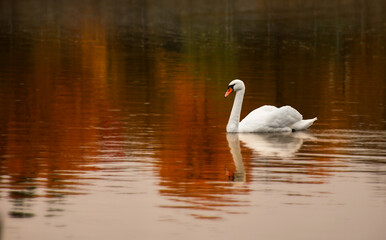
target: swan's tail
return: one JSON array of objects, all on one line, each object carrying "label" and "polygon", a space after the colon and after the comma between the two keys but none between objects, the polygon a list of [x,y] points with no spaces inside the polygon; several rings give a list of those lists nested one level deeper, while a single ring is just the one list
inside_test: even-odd
[{"label": "swan's tail", "polygon": [[317,118],[316,116],[315,118],[311,119],[302,120],[298,122],[297,122],[291,126],[292,129],[296,131],[304,130],[310,127],[314,122],[315,120],[316,122]]}]

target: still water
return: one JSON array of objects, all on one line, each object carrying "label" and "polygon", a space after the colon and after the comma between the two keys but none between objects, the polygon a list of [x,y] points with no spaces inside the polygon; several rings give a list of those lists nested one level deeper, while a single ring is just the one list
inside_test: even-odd
[{"label": "still water", "polygon": [[[198,1],[103,1],[93,2],[1,1],[0,21],[0,239],[362,239],[386,239],[386,6],[384,1],[257,1],[204,2]],[[293,106],[307,118],[318,117],[318,121],[307,131],[281,134],[226,134],[225,129],[233,102],[232,97],[223,99],[227,84],[234,78],[244,79],[246,87],[242,116],[264,104]]]}]

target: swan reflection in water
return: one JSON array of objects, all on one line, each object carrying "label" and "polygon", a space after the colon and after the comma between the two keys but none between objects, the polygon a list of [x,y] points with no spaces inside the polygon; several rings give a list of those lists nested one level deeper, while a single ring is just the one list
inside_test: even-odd
[{"label": "swan reflection in water", "polygon": [[226,175],[228,175],[228,179],[237,182],[244,182],[246,181],[245,170],[240,147],[239,134],[237,133],[227,133],[226,137],[227,139],[231,154],[236,168],[236,172],[234,173],[229,173],[229,170],[227,169]]},{"label": "swan reflection in water", "polygon": [[[227,133],[226,137],[227,139],[231,154],[237,171],[228,179],[239,182],[244,182],[246,178],[245,170],[240,147],[240,139],[243,145],[251,149],[254,153],[264,157],[278,157],[283,159],[293,157],[300,148],[305,140],[315,140],[316,138],[307,132],[293,132],[288,133]],[[230,176],[227,169],[228,178]]]}]

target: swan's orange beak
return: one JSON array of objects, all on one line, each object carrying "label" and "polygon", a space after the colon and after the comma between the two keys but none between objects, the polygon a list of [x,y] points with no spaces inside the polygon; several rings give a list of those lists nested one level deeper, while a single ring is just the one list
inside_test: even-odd
[{"label": "swan's orange beak", "polygon": [[227,93],[226,91],[224,98],[225,97],[226,97],[232,93],[234,91],[232,87],[228,87]]}]

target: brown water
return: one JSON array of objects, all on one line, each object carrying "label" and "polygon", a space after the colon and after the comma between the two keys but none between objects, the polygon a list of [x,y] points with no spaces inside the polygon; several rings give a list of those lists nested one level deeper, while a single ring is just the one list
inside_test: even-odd
[{"label": "brown water", "polygon": [[[258,1],[233,2],[173,1],[83,1],[36,1],[32,2],[2,1],[0,5],[0,141],[0,238],[7,239],[377,239],[386,239],[386,32],[386,4],[382,1]],[[243,79],[247,87],[242,116],[264,104],[291,105],[300,111],[305,118],[318,117],[318,121],[307,131],[287,134],[226,134],[225,130],[233,99],[223,97],[228,83],[235,78]]]}]

